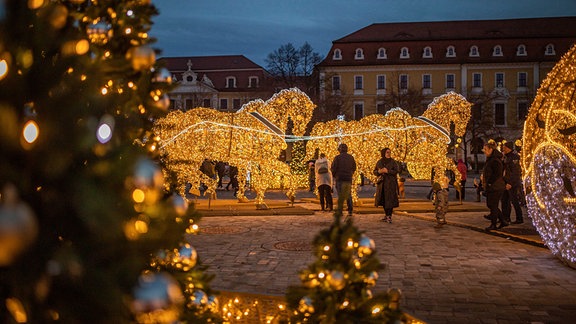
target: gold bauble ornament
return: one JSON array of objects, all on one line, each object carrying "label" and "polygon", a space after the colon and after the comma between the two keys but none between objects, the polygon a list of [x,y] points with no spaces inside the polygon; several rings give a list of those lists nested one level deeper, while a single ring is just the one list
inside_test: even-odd
[{"label": "gold bauble ornament", "polygon": [[326,279],[327,281],[333,289],[337,290],[341,290],[345,287],[346,283],[344,276],[344,275],[341,271],[335,270],[336,271],[332,271],[327,275]]},{"label": "gold bauble ornament", "polygon": [[139,71],[149,69],[153,66],[156,60],[156,57],[154,49],[148,46],[144,45],[130,48],[127,53],[126,57],[131,63],[133,69]]}]

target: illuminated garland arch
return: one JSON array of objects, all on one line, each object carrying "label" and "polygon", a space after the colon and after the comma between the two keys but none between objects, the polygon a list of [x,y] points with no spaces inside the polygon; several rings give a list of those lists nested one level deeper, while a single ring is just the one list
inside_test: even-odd
[{"label": "illuminated garland arch", "polygon": [[[346,143],[349,147],[348,152],[355,157],[357,164],[357,171],[353,181],[353,189],[359,182],[361,173],[372,181],[377,180],[372,171],[380,157],[380,150],[387,147],[391,149],[393,158],[400,162],[406,163],[409,171],[415,179],[430,179],[432,167],[441,170],[451,169],[456,175],[456,183],[459,183],[460,175],[453,161],[447,158],[447,150],[450,143],[450,125],[454,123],[455,135],[463,136],[471,114],[471,104],[462,95],[450,92],[434,99],[422,116],[418,117],[413,117],[401,108],[393,108],[384,115],[378,114],[369,115],[358,121],[333,120],[323,123],[314,124],[307,146],[307,158],[312,159],[316,150],[325,153],[330,161],[338,154],[337,149],[339,143]],[[358,204],[357,193],[353,191],[353,200]],[[435,172],[438,176],[444,172]]]},{"label": "illuminated garland arch", "polygon": [[536,228],[546,244],[554,254],[571,267],[576,268],[576,109],[576,45],[562,57],[543,82],[529,111],[524,128],[522,157],[523,177],[528,211]]}]

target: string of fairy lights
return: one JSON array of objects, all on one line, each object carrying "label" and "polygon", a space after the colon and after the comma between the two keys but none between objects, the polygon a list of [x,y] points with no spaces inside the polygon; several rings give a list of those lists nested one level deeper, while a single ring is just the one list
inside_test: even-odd
[{"label": "string of fairy lights", "polygon": [[576,268],[576,208],[576,112],[574,83],[576,82],[576,46],[573,46],[561,59],[543,81],[532,104],[524,126],[522,157],[523,180],[526,193],[527,208],[536,228],[551,251],[569,266]]}]

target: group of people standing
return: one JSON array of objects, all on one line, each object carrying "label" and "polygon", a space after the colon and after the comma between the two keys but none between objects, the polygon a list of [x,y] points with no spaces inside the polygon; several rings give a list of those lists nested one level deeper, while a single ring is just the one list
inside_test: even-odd
[{"label": "group of people standing", "polygon": [[[315,183],[318,190],[321,210],[333,211],[332,185],[335,184],[336,189],[338,196],[336,212],[338,215],[342,215],[345,201],[346,202],[348,215],[346,219],[350,219],[353,213],[353,203],[351,193],[353,176],[356,171],[356,162],[353,156],[348,153],[348,148],[346,144],[342,143],[338,148],[339,153],[330,164],[324,153],[320,153],[314,167],[315,175]],[[392,223],[392,213],[394,208],[399,206],[397,176],[400,172],[400,168],[397,162],[391,156],[391,151],[389,148],[381,149],[381,158],[376,164],[373,173],[378,178],[375,199],[375,207],[383,206],[385,215],[382,221]]]},{"label": "group of people standing", "polygon": [[[491,225],[485,229],[488,231],[499,229],[509,225],[510,223],[517,224],[523,223],[523,217],[520,203],[522,182],[521,177],[520,156],[514,150],[514,144],[511,142],[506,142],[502,148],[502,153],[499,151],[494,143],[488,143],[484,145],[483,150],[487,158],[483,171],[483,180],[482,184],[486,195],[486,202],[491,214],[484,216],[491,221]],[[514,208],[515,212],[515,221],[511,222],[511,204]],[[502,211],[500,208],[500,203],[502,206]]]}]

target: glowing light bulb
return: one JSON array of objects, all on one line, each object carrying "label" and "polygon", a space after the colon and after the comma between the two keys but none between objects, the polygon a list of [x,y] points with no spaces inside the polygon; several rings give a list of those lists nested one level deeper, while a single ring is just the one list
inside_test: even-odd
[{"label": "glowing light bulb", "polygon": [[23,135],[26,142],[30,144],[36,141],[39,135],[39,128],[36,122],[32,120],[29,120],[25,125],[23,129]]}]

